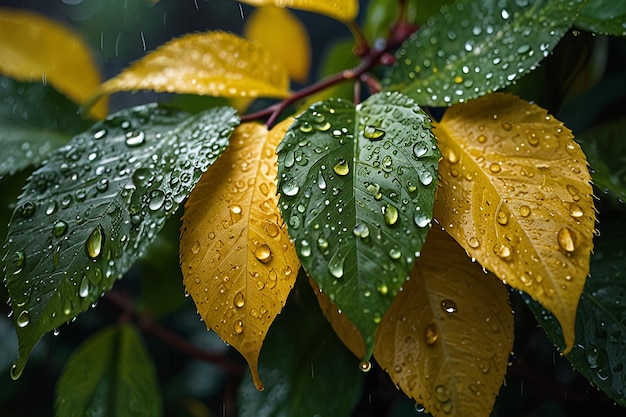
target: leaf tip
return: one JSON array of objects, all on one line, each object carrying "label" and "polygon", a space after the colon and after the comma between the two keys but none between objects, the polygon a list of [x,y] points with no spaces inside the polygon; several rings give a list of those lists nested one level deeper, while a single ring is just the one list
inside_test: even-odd
[{"label": "leaf tip", "polygon": [[261,380],[258,369],[256,366],[250,366],[250,370],[253,381],[254,384],[256,389],[260,392],[264,391],[264,385],[262,381]]}]

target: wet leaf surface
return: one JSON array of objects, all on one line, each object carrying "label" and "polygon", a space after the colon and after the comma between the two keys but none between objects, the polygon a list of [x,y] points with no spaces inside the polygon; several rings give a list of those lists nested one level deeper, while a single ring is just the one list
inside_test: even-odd
[{"label": "wet leaf surface", "polygon": [[[24,82],[33,81],[49,84],[78,104],[84,103],[92,94],[101,81],[99,71],[95,64],[89,47],[79,36],[60,24],[41,15],[25,10],[0,8],[0,73]],[[107,113],[106,100],[93,108],[92,115],[102,119]]]},{"label": "wet leaf surface", "polygon": [[365,341],[367,358],[371,355],[375,330],[383,315],[406,278],[423,243],[432,217],[433,196],[437,178],[436,165],[439,155],[427,116],[413,101],[398,93],[383,93],[371,97],[358,106],[344,100],[331,100],[315,104],[297,118],[278,148],[280,207],[305,270],[359,329]]},{"label": "wet leaf surface", "polygon": [[584,154],[568,129],[544,110],[513,96],[498,93],[449,108],[435,130],[443,156],[439,168],[441,186],[436,194],[435,217],[471,256],[509,285],[527,293],[556,315],[564,330],[567,350],[572,348],[574,341],[574,324],[578,302],[588,273],[595,217],[590,178]]},{"label": "wet leaf surface", "polygon": [[626,2],[607,0],[587,0],[575,22],[576,26],[584,30],[596,33],[619,36],[626,36]]},{"label": "wet leaf surface", "polygon": [[384,81],[387,88],[401,91],[422,105],[437,106],[448,106],[453,103],[466,101],[503,88],[535,68],[550,52],[570,27],[583,4],[583,0],[506,0],[497,3],[466,0],[443,6],[440,13],[406,41],[396,53],[397,62]]},{"label": "wet leaf surface", "polygon": [[264,388],[257,370],[258,357],[269,327],[280,312],[294,284],[300,264],[277,206],[276,181],[277,164],[275,150],[292,120],[288,119],[268,132],[264,126],[252,123],[242,125],[235,130],[228,148],[198,183],[185,206],[180,244],[180,257],[185,286],[194,301],[203,320],[226,342],[238,350],[248,361],[255,384],[260,389]]},{"label": "wet leaf surface", "polygon": [[155,238],[167,219],[184,200],[200,177],[227,145],[230,134],[239,121],[231,108],[215,108],[191,117],[187,113],[153,105],[145,105],[116,113],[77,136],[67,145],[49,156],[47,163],[33,173],[19,199],[11,221],[3,255],[3,264],[20,345],[18,359],[12,370],[13,378],[19,376],[34,345],[42,335],[75,317],[99,299],[131,266]]},{"label": "wet leaf surface", "polygon": [[68,361],[58,382],[56,400],[56,417],[83,415],[96,416],[105,415],[114,416],[131,415],[143,417],[159,417],[162,412],[162,400],[159,390],[156,373],[143,342],[135,329],[128,325],[118,327],[108,327],[86,340],[72,355]]},{"label": "wet leaf surface", "polygon": [[343,21],[350,21],[355,19],[357,15],[360,3],[356,0],[242,0],[242,2],[254,6],[273,5],[279,7],[286,7],[319,13]]}]

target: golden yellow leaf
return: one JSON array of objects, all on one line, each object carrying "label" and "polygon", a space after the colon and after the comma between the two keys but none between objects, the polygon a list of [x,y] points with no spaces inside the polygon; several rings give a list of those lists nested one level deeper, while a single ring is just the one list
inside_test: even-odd
[{"label": "golden yellow leaf", "polygon": [[255,10],[253,14],[249,17],[244,28],[244,36],[248,39],[258,43],[286,68],[290,77],[294,80],[302,83],[306,83],[310,65],[310,43],[308,34],[305,27],[292,13],[285,9],[272,6],[264,6]]},{"label": "golden yellow leaf", "polygon": [[505,375],[513,340],[513,316],[509,305],[506,287],[493,275],[484,273],[479,265],[471,262],[461,247],[438,227],[434,227],[430,232],[410,277],[383,318],[377,331],[374,355],[378,363],[387,370],[393,381],[408,395],[424,406],[426,411],[437,417],[489,416]]},{"label": "golden yellow leaf", "polygon": [[470,102],[453,106],[447,111],[435,130],[443,156],[439,166],[440,184],[436,194],[435,217],[468,253],[508,284],[527,293],[556,315],[562,327],[568,353],[574,341],[574,325],[578,303],[588,272],[595,218],[590,175],[587,168],[585,156],[567,128],[539,107],[511,95],[493,94]]},{"label": "golden yellow leaf", "polygon": [[[89,48],[79,36],[61,25],[41,15],[23,10],[0,8],[0,73],[22,81],[37,81],[46,82],[78,104],[84,103],[92,94],[101,81],[99,72],[95,65]],[[107,113],[107,102],[101,102],[98,106],[93,108],[91,113],[94,117],[103,118]]]},{"label": "golden yellow leaf", "polygon": [[309,278],[309,282],[315,293],[322,312],[339,338],[350,351],[358,358],[362,358],[366,355],[365,344],[360,332],[354,324],[349,320],[345,314],[340,313],[335,303],[322,291],[314,280]]},{"label": "golden yellow leaf", "polygon": [[258,45],[235,35],[222,32],[210,32],[186,35],[171,41],[145,56],[118,75],[102,84],[98,89],[97,94],[108,94],[118,91],[151,90],[162,92],[182,93],[228,97],[255,97],[259,96],[281,98],[288,96],[289,79],[286,70]]},{"label": "golden yellow leaf", "polygon": [[356,18],[358,11],[359,5],[357,0],[239,0],[242,2],[253,6],[274,5],[278,7],[286,7],[313,12],[325,15],[341,21],[351,21]]},{"label": "golden yellow leaf", "polygon": [[185,206],[180,244],[180,257],[185,286],[208,328],[213,328],[220,337],[239,351],[249,363],[255,385],[262,391],[263,386],[258,373],[258,356],[268,329],[276,316],[280,312],[295,281],[300,264],[279,211],[276,192],[277,158],[275,150],[292,120],[287,120],[268,132],[264,126],[252,123],[240,125],[232,135],[229,146],[212,167],[205,173],[192,192]]}]

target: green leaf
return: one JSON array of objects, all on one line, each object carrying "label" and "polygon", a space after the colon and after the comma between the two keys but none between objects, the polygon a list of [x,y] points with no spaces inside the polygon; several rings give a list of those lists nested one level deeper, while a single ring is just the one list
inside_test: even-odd
[{"label": "green leaf", "polygon": [[608,0],[587,0],[575,22],[576,26],[584,30],[596,33],[603,34],[621,36],[626,36],[626,2],[622,1]]},{"label": "green leaf", "polygon": [[3,149],[0,161],[0,178],[7,174],[12,174],[29,166],[39,164],[55,149],[65,144],[75,134],[85,129],[94,122],[82,119],[77,115],[78,109],[77,105],[58,92],[53,87],[40,83],[19,82],[8,77],[0,76],[0,145]]},{"label": "green leaf", "polygon": [[462,0],[452,5],[442,7],[440,14],[429,20],[423,28],[411,36],[396,53],[397,62],[383,82],[387,88],[401,91],[413,98],[421,105],[438,106],[447,106],[453,103],[469,100],[505,87],[536,67],[551,51],[571,25],[582,5],[584,0],[512,0],[494,1]]},{"label": "green leaf", "polygon": [[[626,334],[626,261],[624,250],[626,246],[626,238],[623,233],[623,223],[605,224],[601,239],[596,243],[595,252],[591,260],[591,274],[587,280],[578,308],[576,324],[576,344],[570,354],[565,355],[577,371],[621,405],[626,405],[626,369],[626,352],[623,347]],[[562,350],[564,345],[562,333],[559,324],[551,313],[545,310],[528,296],[523,295],[524,300],[529,306],[540,324],[552,341]]]},{"label": "green leaf", "polygon": [[10,224],[3,259],[5,274],[19,340],[18,360],[12,369],[12,377],[17,378],[25,365],[29,352],[41,336],[86,310],[124,274],[155,238],[167,219],[187,196],[204,171],[212,164],[228,143],[228,139],[238,120],[232,108],[214,108],[192,117],[187,113],[154,105],[145,105],[122,111],[95,125],[50,156],[46,164],[32,174],[19,200]]},{"label": "green leaf", "polygon": [[101,331],[84,342],[72,355],[66,365],[58,383],[55,403],[56,417],[84,416],[123,416],[156,417],[162,414],[162,401],[153,364],[148,355],[142,340],[134,328],[129,325],[118,327],[110,327]]},{"label": "green leaf", "polygon": [[374,330],[405,280],[424,242],[430,223],[437,179],[437,161],[440,155],[426,115],[413,101],[399,93],[376,94],[358,106],[344,100],[331,100],[315,104],[296,119],[278,148],[280,207],[304,268],[360,331],[366,346],[366,360],[372,354]]},{"label": "green leaf", "polygon": [[619,199],[626,200],[626,167],[625,163],[626,147],[626,143],[623,138],[626,127],[626,119],[621,119],[588,130],[578,135],[576,139],[581,145],[587,157],[589,165],[593,168],[592,175],[593,180],[596,186],[605,191],[613,192]]},{"label": "green leaf", "polygon": [[361,395],[363,376],[359,369],[359,362],[340,341],[322,314],[305,277],[300,275],[296,288],[298,296],[290,299],[282,313],[272,325],[265,340],[259,363],[259,368],[266,389],[260,393],[255,387],[250,374],[246,374],[240,386],[238,394],[239,417],[308,417],[312,416],[341,417],[350,415]]},{"label": "green leaf", "polygon": [[385,39],[389,34],[389,30],[397,15],[399,2],[395,0],[371,0],[368,5],[363,26],[363,31],[367,39],[372,42],[380,38]]}]

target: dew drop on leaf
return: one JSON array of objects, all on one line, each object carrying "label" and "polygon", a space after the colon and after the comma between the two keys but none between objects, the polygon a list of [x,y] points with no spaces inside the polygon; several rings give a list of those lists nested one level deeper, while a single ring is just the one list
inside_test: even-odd
[{"label": "dew drop on leaf", "polygon": [[370,361],[364,361],[366,360],[362,361],[361,361],[359,365],[359,369],[363,372],[366,373],[370,371],[372,367],[372,365]]},{"label": "dew drop on leaf", "polygon": [[434,178],[432,174],[428,171],[423,171],[418,174],[418,175],[420,182],[425,186],[427,186],[431,184]]},{"label": "dew drop on leaf", "polygon": [[567,252],[574,252],[576,248],[576,238],[574,232],[570,229],[566,227],[562,227],[559,231],[557,235],[557,239],[559,247],[563,250]]},{"label": "dew drop on leaf", "polygon": [[439,330],[436,324],[434,323],[430,323],[430,324],[426,326],[425,332],[424,334],[425,340],[427,345],[432,345],[436,343],[436,342],[439,338]]},{"label": "dew drop on leaf", "polygon": [[311,248],[309,242],[305,240],[302,240],[300,243],[300,252],[301,256],[306,257],[310,256],[311,254]]},{"label": "dew drop on leaf", "polygon": [[584,213],[583,210],[578,204],[574,203],[570,203],[568,209],[570,216],[574,218],[578,218],[582,217]]},{"label": "dew drop on leaf", "polygon": [[242,321],[243,320],[236,320],[233,326],[234,333],[238,335],[243,333],[244,329],[244,325]]},{"label": "dew drop on leaf", "polygon": [[417,226],[421,228],[428,226],[430,223],[430,218],[424,214],[421,213],[421,211],[416,211],[414,215],[414,221]]},{"label": "dew drop on leaf", "polygon": [[527,217],[531,214],[531,210],[529,206],[525,205],[523,205],[519,207],[519,214],[523,217]]},{"label": "dew drop on leaf", "polygon": [[399,215],[398,216],[398,211],[396,207],[390,204],[389,204],[382,206],[382,211],[384,218],[385,221],[387,225],[393,225],[397,223]]},{"label": "dew drop on leaf", "polygon": [[368,126],[370,125],[366,126],[365,126],[363,134],[365,138],[373,141],[380,140],[385,136],[386,132],[383,130],[374,126]]},{"label": "dew drop on leaf", "polygon": [[256,258],[262,263],[266,264],[269,263],[272,259],[272,253],[270,247],[266,244],[261,244],[256,248],[254,253]]},{"label": "dew drop on leaf", "polygon": [[66,222],[62,221],[58,221],[54,224],[53,229],[53,235],[57,237],[59,237],[66,233],[68,226]]},{"label": "dew drop on leaf", "polygon": [[140,146],[140,145],[144,143],[145,139],[145,133],[142,131],[138,130],[136,131],[130,131],[126,133],[126,138],[125,142],[127,146],[132,147]]},{"label": "dew drop on leaf", "polygon": [[513,252],[509,246],[505,244],[501,243],[499,244],[495,244],[493,248],[494,254],[503,260],[508,262],[512,261],[513,257]]},{"label": "dew drop on leaf", "polygon": [[369,237],[370,233],[370,231],[367,225],[362,223],[357,223],[353,230],[354,235],[363,239]]},{"label": "dew drop on leaf", "polygon": [[104,238],[104,233],[102,228],[99,224],[91,233],[88,238],[86,242],[85,248],[87,256],[91,259],[96,259],[101,255]]},{"label": "dew drop on leaf", "polygon": [[90,285],[89,284],[89,279],[85,276],[84,275],[79,285],[78,295],[83,298],[87,297],[89,293],[89,289]]},{"label": "dew drop on leaf", "polygon": [[200,242],[196,240],[197,241],[194,241],[191,247],[191,252],[194,254],[198,254],[200,250]]},{"label": "dew drop on leaf", "polygon": [[344,271],[344,264],[345,258],[341,252],[337,252],[332,257],[329,262],[328,269],[332,276],[336,278],[342,278]]},{"label": "dew drop on leaf", "polygon": [[165,195],[163,191],[159,190],[153,190],[150,195],[149,208],[153,211],[159,210],[163,205],[165,201]]},{"label": "dew drop on leaf", "polygon": [[444,299],[440,302],[440,306],[443,311],[447,313],[452,314],[457,312],[457,306],[455,302],[453,300],[449,299]]},{"label": "dew drop on leaf", "polygon": [[339,162],[334,165],[333,168],[334,171],[337,175],[344,176],[348,174],[350,169],[349,168],[348,162],[344,159],[342,158]]},{"label": "dew drop on leaf", "polygon": [[425,156],[428,151],[428,145],[422,142],[418,142],[414,145],[413,150],[414,156],[418,158]]},{"label": "dew drop on leaf", "polygon": [[473,236],[469,238],[468,241],[469,246],[475,249],[479,247],[480,245],[480,241],[474,236]]},{"label": "dew drop on leaf", "polygon": [[30,316],[28,311],[24,310],[18,315],[17,320],[16,322],[18,327],[22,328],[26,327],[29,324],[30,320]]},{"label": "dew drop on leaf", "polygon": [[444,403],[450,400],[450,392],[448,388],[443,385],[437,385],[435,388],[435,396],[438,402]]},{"label": "dew drop on leaf", "polygon": [[234,305],[238,308],[243,308],[245,304],[245,300],[244,295],[241,291],[237,292],[237,293],[234,298]]},{"label": "dew drop on leaf", "polygon": [[281,189],[282,189],[282,193],[287,196],[295,196],[299,191],[299,187],[297,183],[296,183],[294,179],[290,179],[283,183]]}]

